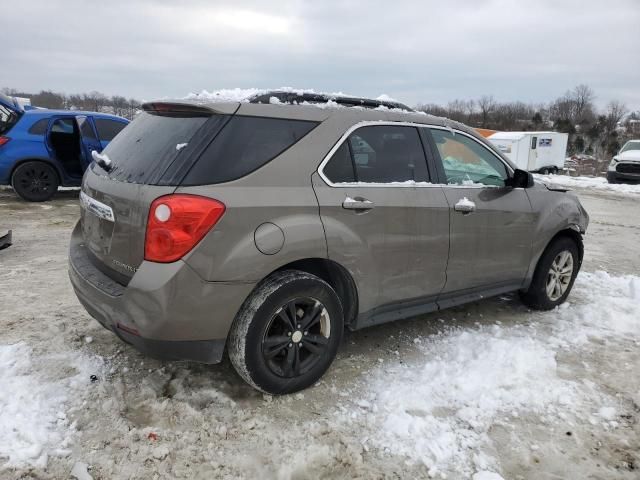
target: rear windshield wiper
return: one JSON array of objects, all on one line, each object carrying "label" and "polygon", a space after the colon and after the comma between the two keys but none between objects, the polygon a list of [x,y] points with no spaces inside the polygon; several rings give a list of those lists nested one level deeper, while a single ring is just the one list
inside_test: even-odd
[{"label": "rear windshield wiper", "polygon": [[91,153],[92,159],[102,168],[107,172],[110,172],[112,168],[112,162],[110,158],[106,154],[102,154],[94,150]]}]

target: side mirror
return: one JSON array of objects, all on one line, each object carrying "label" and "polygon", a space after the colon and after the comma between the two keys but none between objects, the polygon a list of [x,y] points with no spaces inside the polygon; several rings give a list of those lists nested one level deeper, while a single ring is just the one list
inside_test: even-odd
[{"label": "side mirror", "polygon": [[512,177],[508,181],[506,185],[515,188],[528,188],[533,187],[534,183],[533,175],[529,172],[520,169],[516,169]]}]

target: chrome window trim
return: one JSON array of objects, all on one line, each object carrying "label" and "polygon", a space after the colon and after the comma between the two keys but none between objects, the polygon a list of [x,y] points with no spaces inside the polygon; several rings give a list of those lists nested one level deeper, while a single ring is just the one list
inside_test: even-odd
[{"label": "chrome window trim", "polygon": [[378,121],[364,121],[356,123],[349,128],[345,132],[325,156],[316,171],[322,179],[329,187],[338,188],[368,187],[377,188],[427,188],[440,187],[473,189],[492,188],[505,188],[500,186],[490,185],[464,185],[452,184],[430,183],[420,182],[403,184],[383,183],[366,183],[354,182],[332,183],[324,174],[323,169],[335,153],[352,133],[360,128],[370,126],[400,126],[446,130],[458,134],[465,135],[482,147],[486,149],[498,159],[506,168],[508,172],[513,173],[513,169],[498,155],[471,135],[458,129],[440,125],[435,125],[410,122],[402,122],[383,120]]}]

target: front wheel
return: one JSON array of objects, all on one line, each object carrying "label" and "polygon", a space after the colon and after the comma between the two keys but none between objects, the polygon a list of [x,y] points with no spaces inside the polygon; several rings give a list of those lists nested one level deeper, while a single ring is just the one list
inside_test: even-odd
[{"label": "front wheel", "polygon": [[15,170],[12,175],[11,183],[13,188],[20,197],[27,201],[36,202],[40,202],[48,200],[56,193],[59,183],[57,173],[53,167],[45,162],[37,161],[29,161],[19,165]]},{"label": "front wheel", "polygon": [[270,394],[285,394],[301,390],[314,384],[327,370],[335,357],[343,333],[343,311],[340,299],[332,287],[318,277],[301,271],[289,270],[273,274],[260,284],[242,306],[232,326],[228,343],[229,356],[236,370],[245,381],[257,389]]},{"label": "front wheel", "polygon": [[575,241],[567,237],[560,237],[549,245],[539,260],[529,289],[521,294],[522,301],[530,307],[540,310],[550,310],[564,302],[569,295],[580,267],[579,251]]}]

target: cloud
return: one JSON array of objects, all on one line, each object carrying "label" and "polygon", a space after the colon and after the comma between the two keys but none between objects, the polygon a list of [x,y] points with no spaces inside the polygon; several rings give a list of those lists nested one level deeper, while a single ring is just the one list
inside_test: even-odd
[{"label": "cloud", "polygon": [[594,87],[601,105],[616,98],[640,110],[640,72],[635,61],[640,44],[640,6],[636,0],[582,1],[450,0],[446,2],[404,1],[248,1],[236,0],[231,2],[148,0],[135,1],[113,0],[106,2],[24,0],[11,6],[13,20],[3,26],[2,86],[28,90],[50,88],[66,92],[95,90],[147,99],[229,87],[265,87],[285,85],[374,96],[384,93],[408,103],[435,102],[492,94],[501,100],[549,101],[580,82]]}]

